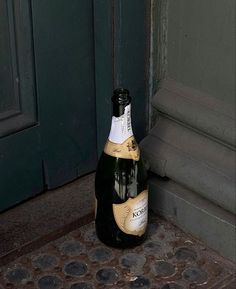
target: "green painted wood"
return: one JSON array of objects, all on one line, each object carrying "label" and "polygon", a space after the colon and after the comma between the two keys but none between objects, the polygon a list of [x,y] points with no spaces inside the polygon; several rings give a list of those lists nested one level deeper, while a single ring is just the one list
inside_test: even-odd
[{"label": "green painted wood", "polygon": [[[128,87],[133,97],[133,109],[134,129],[138,140],[144,136],[146,131],[146,86],[147,80],[146,73],[148,44],[147,37],[147,6],[149,1],[120,1],[65,0],[39,1],[18,0],[18,10],[28,4],[30,25],[25,26],[30,28],[32,34],[26,36],[34,39],[31,48],[24,47],[21,53],[33,53],[33,59],[35,71],[29,71],[21,81],[27,84],[27,77],[33,78],[38,102],[32,101],[33,94],[28,89],[25,95],[29,99],[24,103],[30,106],[37,102],[37,109],[33,112],[38,122],[28,129],[20,129],[14,122],[15,131],[0,139],[0,211],[28,198],[46,189],[59,186],[95,169],[97,160],[97,151],[100,152],[109,133],[111,110],[111,98],[113,89],[119,86]],[[28,119],[18,119],[21,125]],[[22,61],[19,66],[24,67]]]},{"label": "green painted wood", "polygon": [[31,14],[29,2],[24,0],[16,1],[10,1],[2,0],[0,3],[0,23],[1,29],[0,60],[1,66],[0,71],[0,100],[1,104],[0,115],[0,211],[8,208],[42,191],[44,187],[42,169],[41,138],[39,132],[37,121],[36,101],[34,77],[34,65],[32,55],[32,37]]},{"label": "green painted wood", "polygon": [[26,199],[31,197],[40,192],[44,189],[44,186],[42,170],[42,162],[41,139],[38,127],[34,127],[1,139],[0,144],[0,211],[8,208]]},{"label": "green painted wood", "polygon": [[146,133],[148,122],[148,91],[149,41],[148,36],[150,1],[138,0],[132,0],[128,1],[120,0],[114,1],[105,0],[101,1],[94,1],[94,13],[95,17],[94,21],[95,33],[95,50],[96,60],[95,64],[96,72],[96,96],[98,149],[99,155],[102,150],[109,133],[112,107],[111,103],[112,89],[122,86],[129,89],[132,97],[132,112],[134,133],[138,141],[144,137]]},{"label": "green painted wood", "polygon": [[95,54],[95,64],[96,86],[96,106],[97,128],[97,138],[98,154],[100,154],[104,147],[107,138],[109,133],[111,117],[111,98],[113,91],[113,4],[111,0],[103,0],[101,1],[94,1],[94,32]]},{"label": "green painted wood", "polygon": [[128,1],[122,0],[114,1],[114,87],[124,87],[129,90],[132,98],[132,112],[134,132],[138,141],[142,139],[146,134],[148,123],[148,92],[149,42],[149,33],[148,29],[149,25],[149,9],[150,5],[149,1],[139,0],[132,0]]},{"label": "green painted wood", "polygon": [[96,143],[96,122],[95,105],[94,62],[93,23],[93,8],[92,1],[84,0],[76,1],[56,0],[50,1],[44,0],[42,1],[32,1],[34,34],[35,60],[36,66],[37,88],[39,97],[40,127],[42,138],[44,169],[45,181],[48,188],[53,188],[63,184],[95,169],[97,160]]},{"label": "green painted wood", "polygon": [[33,45],[32,36],[31,14],[29,2],[24,0],[16,1],[10,1],[2,0],[0,3],[0,33],[1,37],[0,46],[0,126],[0,137],[6,136],[18,131],[36,124],[37,122],[37,111],[34,78],[34,66],[32,46]]},{"label": "green painted wood", "polygon": [[11,53],[9,53],[10,49],[10,38],[8,32],[10,28],[10,24],[8,20],[7,10],[7,4],[6,0],[4,1],[0,1],[0,33],[1,37],[0,46],[0,119],[2,113],[7,110],[12,109],[17,109],[18,107],[17,98],[14,92],[13,75],[12,71],[11,58]]},{"label": "green painted wood", "polygon": [[[96,137],[95,88],[94,61],[93,14],[93,2],[86,0],[74,0],[69,3],[65,0],[49,1],[34,1],[19,0],[14,20],[27,19],[31,24],[24,27],[19,26],[17,29],[23,34],[18,43],[22,43],[24,39],[34,39],[30,48],[23,44],[17,47],[18,58],[22,55],[29,55],[24,63],[18,60],[18,71],[22,71],[26,67],[32,53],[34,57],[33,62],[35,66],[35,71],[28,70],[28,74],[21,74],[20,83],[22,90],[22,105],[28,108],[37,103],[38,117],[38,123],[31,128],[25,129],[23,125],[27,118],[21,118],[25,115],[21,111],[17,118],[18,124],[13,118],[14,110],[7,120],[8,124],[12,124],[15,129],[0,139],[0,212],[49,188],[53,188],[64,184],[82,175],[94,171],[97,160]],[[33,93],[25,85],[29,79],[34,79],[37,102]],[[0,127],[6,127],[6,123],[1,120]]]}]

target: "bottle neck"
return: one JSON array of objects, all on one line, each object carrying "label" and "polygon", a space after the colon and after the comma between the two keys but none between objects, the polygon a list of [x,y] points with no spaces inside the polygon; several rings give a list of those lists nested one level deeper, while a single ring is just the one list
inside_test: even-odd
[{"label": "bottle neck", "polygon": [[113,103],[113,116],[118,117],[122,116],[125,112],[125,108],[127,105],[128,104],[124,105],[116,103]]},{"label": "bottle neck", "polygon": [[108,138],[111,142],[120,144],[127,140],[129,137],[133,136],[132,126],[131,119],[131,104],[125,105],[127,106],[115,104],[113,106],[113,115],[112,120],[110,133]]}]

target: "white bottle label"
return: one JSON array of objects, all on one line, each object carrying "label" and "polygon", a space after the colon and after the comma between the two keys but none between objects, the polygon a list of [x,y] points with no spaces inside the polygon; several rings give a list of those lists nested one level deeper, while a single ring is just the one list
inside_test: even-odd
[{"label": "white bottle label", "polygon": [[124,114],[119,117],[112,117],[112,121],[111,128],[108,140],[105,145],[104,152],[109,155],[114,157],[128,159],[139,160],[140,156],[140,152],[137,144],[135,139],[133,135],[131,120],[131,106],[130,104],[125,107]]},{"label": "white bottle label", "polygon": [[119,117],[115,117],[115,116],[112,117],[112,121],[111,128],[108,140],[114,143],[121,144],[127,139],[133,135],[132,127],[131,122],[131,106],[130,104],[125,107],[124,114]]},{"label": "white bottle label", "polygon": [[140,193],[137,197],[133,198],[130,198],[125,202],[121,204],[113,204],[113,211],[114,217],[118,227],[125,233],[127,234],[136,235],[140,236],[144,234],[147,226],[148,214],[148,192],[149,191],[145,190],[144,191]]}]

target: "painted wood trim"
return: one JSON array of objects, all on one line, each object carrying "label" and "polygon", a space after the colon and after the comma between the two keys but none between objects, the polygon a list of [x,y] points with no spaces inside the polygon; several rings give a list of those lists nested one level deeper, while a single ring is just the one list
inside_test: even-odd
[{"label": "painted wood trim", "polygon": [[234,158],[235,152],[232,150],[222,145],[195,131],[190,128],[186,127],[181,124],[176,122],[169,119],[164,116],[159,116],[156,126],[151,130],[149,134],[163,141],[179,150],[183,151],[194,159],[203,163],[210,167],[213,167],[223,174],[232,178],[236,175],[234,174],[235,166]]},{"label": "painted wood trim", "polygon": [[20,114],[12,116],[3,120],[1,120],[0,133],[0,138],[3,137],[10,135],[15,132],[22,130],[22,128],[26,129],[35,125],[35,120],[25,114],[21,114],[20,112]]},{"label": "painted wood trim", "polygon": [[169,119],[163,118],[158,121],[156,125],[150,133],[141,143],[141,147],[144,157],[149,163],[151,171],[162,176],[166,176],[190,189],[226,209],[231,212],[236,213],[235,178],[235,152],[232,150],[215,142],[204,136]]},{"label": "painted wood trim", "polygon": [[194,129],[196,129],[212,138],[216,141],[222,144],[233,148],[236,143],[235,120],[235,113],[234,108],[207,94],[189,87],[182,85],[182,84],[171,79],[166,79],[161,82],[161,87],[155,95],[153,99],[153,106],[159,111],[185,124],[190,126]]},{"label": "painted wood trim", "polygon": [[151,45],[152,53],[152,65],[150,75],[151,73],[152,89],[152,95],[154,95],[158,89],[160,80],[167,78],[167,53],[168,19],[168,0],[151,0],[152,5],[151,9],[151,13],[152,17],[151,22],[152,27],[151,34],[152,41]]},{"label": "painted wood trim", "polygon": [[[6,136],[37,124],[37,103],[35,87],[35,75],[33,55],[33,43],[31,13],[30,1],[18,0],[20,1],[10,1],[8,2],[9,21],[11,25],[9,30],[11,42],[11,49],[13,61],[14,62],[12,66],[13,75],[14,93],[19,105],[19,110],[17,107],[17,113],[6,112],[0,113],[0,137]],[[6,113],[9,116],[6,118]],[[20,114],[22,115],[15,115]]]}]

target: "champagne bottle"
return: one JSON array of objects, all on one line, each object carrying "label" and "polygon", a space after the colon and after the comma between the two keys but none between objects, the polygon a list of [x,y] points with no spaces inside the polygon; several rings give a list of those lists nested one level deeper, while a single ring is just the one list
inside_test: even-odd
[{"label": "champagne bottle", "polygon": [[133,135],[131,121],[131,98],[128,90],[121,88],[115,90],[112,98],[113,106],[113,114],[111,128],[109,136],[99,161],[96,172],[95,185],[96,205],[95,220],[97,237],[104,243],[109,246],[123,248],[132,247],[138,245],[143,242],[146,236],[146,232],[148,212],[147,174],[141,158],[139,148]]}]

